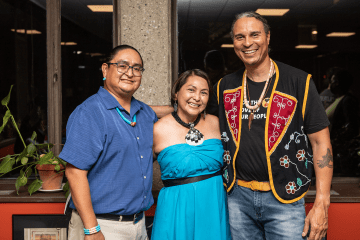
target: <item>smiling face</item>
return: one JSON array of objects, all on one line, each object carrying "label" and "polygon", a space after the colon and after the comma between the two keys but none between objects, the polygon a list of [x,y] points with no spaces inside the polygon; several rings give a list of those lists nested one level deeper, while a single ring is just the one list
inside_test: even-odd
[{"label": "smiling face", "polygon": [[206,108],[207,103],[209,99],[209,87],[208,83],[204,78],[194,75],[189,76],[186,82],[175,95],[175,99],[178,103],[178,109],[177,113],[182,120],[186,122],[194,121],[199,114]]},{"label": "smiling face", "polygon": [[258,66],[262,63],[269,58],[268,51],[268,47],[270,40],[270,31],[267,35],[265,32],[264,27],[262,22],[253,17],[244,17],[237,20],[235,24],[233,29],[234,39],[233,38],[234,48],[235,52],[239,58],[243,61],[246,67],[254,67]]},{"label": "smiling face", "polygon": [[[134,76],[132,67],[125,73],[118,73],[116,64],[107,65],[109,64],[103,63],[102,68],[103,76],[107,78],[104,83],[104,88],[117,98],[124,96],[132,96],[139,87],[141,83],[141,76]],[[142,62],[140,56],[137,52],[132,49],[123,49],[118,52],[110,62],[113,63],[124,63],[130,66],[135,66],[142,67]]]}]

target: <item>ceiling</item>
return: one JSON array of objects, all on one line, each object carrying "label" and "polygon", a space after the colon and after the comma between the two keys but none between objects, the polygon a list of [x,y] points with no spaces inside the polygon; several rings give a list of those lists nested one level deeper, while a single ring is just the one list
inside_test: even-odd
[{"label": "ceiling", "polygon": [[[244,11],[254,11],[260,8],[287,8],[291,9],[282,17],[266,17],[271,27],[272,39],[273,47],[280,46],[284,49],[292,49],[299,43],[299,38],[300,28],[316,28],[318,31],[317,41],[328,40],[321,45],[325,48],[331,48],[338,39],[333,39],[325,38],[325,34],[335,31],[346,31],[359,32],[352,39],[359,40],[360,20],[360,0],[205,0],[177,0],[179,38],[191,38],[200,37],[209,38],[209,43],[219,47],[223,43],[231,43],[228,33],[229,33],[232,21],[235,15]],[[94,13],[87,8],[87,5],[111,5],[113,0],[61,0],[62,16],[76,24],[82,28],[98,36],[103,39],[111,39],[112,29],[112,13]],[[45,9],[46,0],[30,0]],[[344,43],[348,42],[348,40],[341,39]],[[354,46],[348,46],[350,50]]]},{"label": "ceiling", "polygon": [[[112,39],[112,13],[106,13],[92,12],[86,5],[112,5],[112,0],[61,0],[61,13],[63,17],[72,22],[76,24],[87,31],[103,39],[107,40]],[[29,0],[32,2],[41,7],[45,9],[46,7],[46,0]]]},{"label": "ceiling", "polygon": [[349,18],[358,16],[360,5],[360,1],[356,0],[284,0],[207,0],[206,1],[200,0],[178,0],[178,10],[179,16],[186,16],[186,18],[197,18],[203,21],[227,21],[232,20],[234,16],[238,13],[246,11],[254,11],[260,8],[272,8],[281,9],[285,8],[291,10],[283,18],[296,17],[304,18],[315,15],[317,19],[322,19],[335,20],[334,16],[338,17],[346,14]]},{"label": "ceiling", "polygon": [[[276,44],[280,42],[285,49],[291,39],[291,48],[297,45],[303,28],[311,28],[309,29],[315,28],[318,32],[317,41],[323,40],[326,34],[335,31],[344,31],[359,32],[360,28],[360,0],[255,0],[207,0],[205,5],[203,0],[178,0],[178,9],[179,35],[184,31],[189,32],[189,29],[194,29],[193,33],[198,35],[201,30],[207,31],[210,36],[214,36],[212,40],[227,43],[231,43],[229,33],[234,16],[239,13],[246,11],[255,11],[260,8],[284,8],[291,9],[284,16],[278,17],[265,16],[271,26],[272,38],[272,43]],[[280,36],[279,42],[273,40]],[[333,42],[333,39],[328,42]]]}]

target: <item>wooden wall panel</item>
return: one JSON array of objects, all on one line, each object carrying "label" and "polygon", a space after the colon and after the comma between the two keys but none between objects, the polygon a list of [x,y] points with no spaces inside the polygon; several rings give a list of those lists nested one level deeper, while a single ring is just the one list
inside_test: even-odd
[{"label": "wooden wall panel", "polygon": [[61,60],[61,0],[46,0],[46,15],[47,37],[47,85],[48,93],[47,91],[48,109],[48,141],[56,146],[52,149],[55,155],[59,154],[61,150],[61,139],[62,117],[62,105]]}]

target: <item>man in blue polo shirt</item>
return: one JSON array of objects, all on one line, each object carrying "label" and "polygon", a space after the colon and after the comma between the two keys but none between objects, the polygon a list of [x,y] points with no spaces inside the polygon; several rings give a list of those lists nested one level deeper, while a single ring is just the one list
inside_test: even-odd
[{"label": "man in blue polo shirt", "polygon": [[148,239],[145,227],[144,211],[150,208],[154,201],[152,195],[152,169],[153,157],[152,153],[153,135],[153,125],[157,120],[156,114],[150,107],[132,97],[140,85],[143,68],[143,62],[138,50],[125,44],[113,49],[109,56],[108,61],[102,65],[102,69],[104,80],[104,88],[100,87],[99,91],[77,107],[68,120],[66,143],[59,157],[69,163],[66,169],[66,175],[69,181],[71,193],[70,208],[73,209],[69,229],[68,239],[72,240],[87,239]]}]

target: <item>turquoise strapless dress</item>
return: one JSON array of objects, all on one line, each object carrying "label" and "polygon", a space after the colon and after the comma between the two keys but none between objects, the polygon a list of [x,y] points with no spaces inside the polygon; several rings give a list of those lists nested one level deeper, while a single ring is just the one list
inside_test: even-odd
[{"label": "turquoise strapless dress", "polygon": [[[157,204],[153,225],[151,240],[226,240],[231,239],[230,229],[228,221],[227,198],[221,175],[220,175],[198,182],[175,186],[162,188],[159,194]],[[223,165],[223,148],[220,139],[209,139],[197,146],[191,146],[187,144],[178,144],[167,147],[157,156],[161,171],[161,176],[163,180],[197,176],[215,173],[220,170]]]}]

